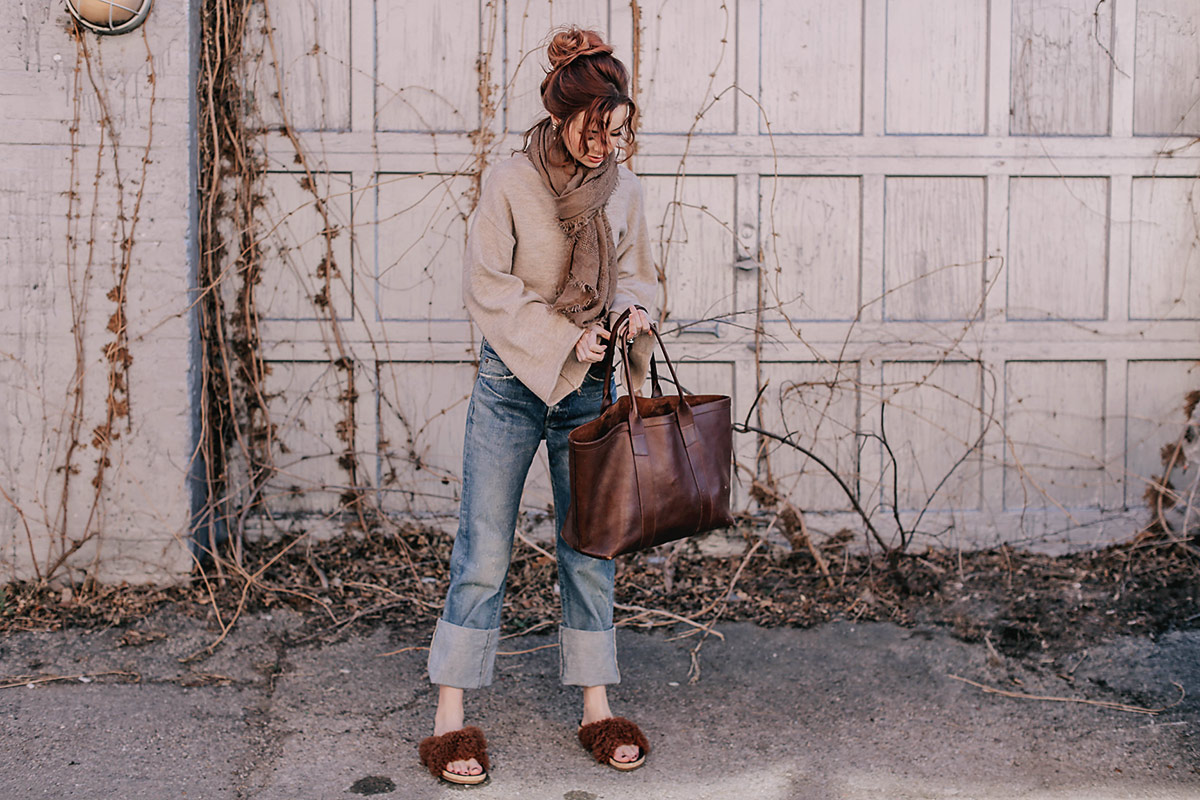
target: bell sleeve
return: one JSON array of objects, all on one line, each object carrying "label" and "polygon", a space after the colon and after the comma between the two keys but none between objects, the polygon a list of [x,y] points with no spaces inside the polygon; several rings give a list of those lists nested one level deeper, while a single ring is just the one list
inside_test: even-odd
[{"label": "bell sleeve", "polygon": [[508,367],[528,388],[545,401],[550,397],[565,361],[573,355],[573,349],[581,334],[581,330],[536,293],[530,290],[522,279],[512,274],[515,240],[511,204],[498,180],[492,179],[485,183],[468,235],[464,254],[463,299],[471,318]]},{"label": "bell sleeve", "polygon": [[[609,318],[610,330],[621,313],[631,306],[641,306],[653,320],[658,315],[657,304],[658,274],[653,260],[644,206],[644,197],[640,180],[630,171],[624,171],[621,176],[622,181],[632,181],[632,195],[627,214],[625,235],[617,245],[618,280]],[[644,382],[650,358],[656,346],[654,336],[642,335],[637,338],[629,351],[635,388],[640,388]],[[625,380],[623,368],[620,372],[622,384]]]}]

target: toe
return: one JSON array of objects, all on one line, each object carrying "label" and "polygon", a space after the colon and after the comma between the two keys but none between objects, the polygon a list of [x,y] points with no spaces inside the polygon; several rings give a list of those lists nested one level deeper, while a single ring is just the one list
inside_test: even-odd
[{"label": "toe", "polygon": [[636,760],[639,754],[639,750],[637,746],[633,745],[623,745],[615,749],[614,756],[615,760],[626,763]]},{"label": "toe", "polygon": [[445,767],[449,772],[460,775],[478,775],[482,773],[482,769],[477,760],[472,758],[466,761],[458,761],[452,762]]}]

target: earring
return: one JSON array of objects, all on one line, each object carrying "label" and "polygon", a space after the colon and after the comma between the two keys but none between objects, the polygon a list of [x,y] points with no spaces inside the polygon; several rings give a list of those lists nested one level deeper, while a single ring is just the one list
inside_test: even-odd
[{"label": "earring", "polygon": [[558,122],[552,120],[552,131],[557,131],[559,126]]}]

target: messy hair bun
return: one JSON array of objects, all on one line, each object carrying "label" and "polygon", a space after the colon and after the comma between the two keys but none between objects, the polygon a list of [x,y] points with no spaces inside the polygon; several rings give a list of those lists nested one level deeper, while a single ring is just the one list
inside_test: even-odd
[{"label": "messy hair bun", "polygon": [[547,56],[552,71],[566,66],[580,56],[599,54],[611,54],[613,50],[612,46],[604,42],[601,36],[596,31],[584,30],[575,26],[557,30],[551,39],[547,48]]},{"label": "messy hair bun", "polygon": [[[586,151],[584,140],[589,132],[601,131],[614,110],[624,105],[629,113],[622,127],[623,149],[627,158],[632,152],[637,108],[629,93],[629,74],[624,64],[613,55],[613,49],[598,32],[571,26],[555,30],[548,43],[546,53],[550,67],[541,85],[541,95],[544,106],[552,118],[565,123],[553,129],[554,144],[562,145],[567,122],[578,115],[582,115],[580,150]],[[547,118],[536,123],[526,134],[526,147],[530,135],[541,126],[550,126],[551,120]]]}]

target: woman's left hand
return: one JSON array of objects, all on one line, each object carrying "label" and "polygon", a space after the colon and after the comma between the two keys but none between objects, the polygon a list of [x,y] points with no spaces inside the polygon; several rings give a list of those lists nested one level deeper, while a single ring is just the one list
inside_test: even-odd
[{"label": "woman's left hand", "polygon": [[651,319],[644,309],[635,306],[630,308],[630,313],[625,323],[621,324],[615,334],[619,336],[625,336],[627,343],[632,344],[637,337],[652,330]]},{"label": "woman's left hand", "polygon": [[[637,337],[652,330],[652,324],[648,313],[640,307],[633,306],[626,321],[620,325],[614,335],[618,337],[624,336],[628,344],[632,345]],[[642,396],[640,389],[634,389],[632,393],[636,396]]]}]

